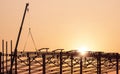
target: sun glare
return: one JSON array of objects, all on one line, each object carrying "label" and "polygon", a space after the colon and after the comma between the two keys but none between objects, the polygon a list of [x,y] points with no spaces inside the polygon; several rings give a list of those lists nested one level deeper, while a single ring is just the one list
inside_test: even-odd
[{"label": "sun glare", "polygon": [[83,46],[79,48],[78,51],[78,53],[79,51],[81,55],[85,55],[86,53],[87,50],[88,52],[88,48],[85,46]]}]

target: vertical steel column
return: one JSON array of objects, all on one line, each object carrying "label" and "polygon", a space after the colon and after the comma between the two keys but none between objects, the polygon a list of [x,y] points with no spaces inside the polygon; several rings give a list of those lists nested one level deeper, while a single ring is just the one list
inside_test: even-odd
[{"label": "vertical steel column", "polygon": [[101,74],[101,52],[98,52],[97,59],[97,74]]},{"label": "vertical steel column", "polygon": [[42,54],[43,66],[43,74],[46,74],[46,61],[45,63],[46,58],[45,54]]},{"label": "vertical steel column", "polygon": [[4,74],[4,40],[2,40],[2,73]]},{"label": "vertical steel column", "polygon": [[28,61],[29,70],[29,74],[31,74],[31,66],[30,55],[31,54],[27,53]]},{"label": "vertical steel column", "polygon": [[82,56],[80,59],[80,74],[82,74]]},{"label": "vertical steel column", "polygon": [[62,63],[63,65],[62,58],[62,50],[60,53],[60,74],[62,74]]},{"label": "vertical steel column", "polygon": [[116,55],[116,74],[119,74],[119,56],[117,52]]},{"label": "vertical steel column", "polygon": [[71,74],[73,74],[73,55],[71,53]]},{"label": "vertical steel column", "polygon": [[0,74],[1,74],[1,67],[2,69],[1,64],[1,59],[2,53],[0,51]]},{"label": "vertical steel column", "polygon": [[[12,58],[13,54],[12,53],[12,40],[10,41],[11,51],[11,65],[12,63]],[[12,74],[12,69],[11,72]]]},{"label": "vertical steel column", "polygon": [[17,53],[16,51],[15,58],[15,74],[17,74]]},{"label": "vertical steel column", "polygon": [[8,42],[6,40],[6,73],[8,74],[7,65],[7,60],[8,58],[7,59],[8,55],[8,51],[7,53],[8,49]]}]

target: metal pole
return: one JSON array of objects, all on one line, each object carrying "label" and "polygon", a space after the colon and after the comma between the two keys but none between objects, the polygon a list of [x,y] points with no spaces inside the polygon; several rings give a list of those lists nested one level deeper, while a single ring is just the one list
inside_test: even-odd
[{"label": "metal pole", "polygon": [[24,21],[27,9],[27,8],[29,5],[30,4],[26,3],[25,11],[24,12],[23,17],[20,28],[17,39],[16,44],[14,51],[14,55],[12,59],[11,67],[10,68],[10,72],[8,73],[12,74],[12,71],[11,73],[13,65],[15,57],[17,56],[17,49],[20,37],[21,34]]},{"label": "metal pole", "polygon": [[71,53],[71,74],[73,74],[73,55]]},{"label": "metal pole", "polygon": [[0,74],[1,74],[1,59],[2,53],[0,51]]},{"label": "metal pole", "polygon": [[8,74],[7,66],[7,62],[8,52],[7,53],[8,49],[8,42],[6,40],[6,73]]},{"label": "metal pole", "polygon": [[116,55],[116,74],[119,74],[119,56],[117,52]]},{"label": "metal pole", "polygon": [[99,52],[97,56],[97,74],[101,74],[101,52]]},{"label": "metal pole", "polygon": [[28,61],[29,70],[29,74],[31,74],[31,64],[30,57],[29,53],[27,53]]},{"label": "metal pole", "polygon": [[80,74],[82,74],[82,56],[80,59]]},{"label": "metal pole", "polygon": [[4,74],[4,40],[2,40],[2,62],[3,60],[2,65],[2,70],[3,74]]},{"label": "metal pole", "polygon": [[62,52],[60,52],[60,74],[62,74],[62,63],[63,65],[62,58]]},{"label": "metal pole", "polygon": [[15,74],[17,74],[17,54],[16,52],[15,59]]},{"label": "metal pole", "polygon": [[46,58],[45,54],[42,54],[43,66],[43,74],[46,74],[46,65],[45,58]]},{"label": "metal pole", "polygon": [[[11,65],[12,63],[12,55],[13,57],[12,52],[12,39],[10,43],[11,49]],[[12,74],[12,69],[11,72]]]}]

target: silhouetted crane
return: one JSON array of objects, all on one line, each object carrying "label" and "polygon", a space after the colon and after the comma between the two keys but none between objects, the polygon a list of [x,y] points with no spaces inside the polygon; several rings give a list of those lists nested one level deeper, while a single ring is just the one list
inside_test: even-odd
[{"label": "silhouetted crane", "polygon": [[[23,16],[21,24],[18,35],[15,48],[14,51],[13,57],[12,58],[11,65],[10,69],[9,74],[12,74],[12,69],[14,61],[15,60],[16,61],[15,66],[16,64],[15,68],[17,68],[17,50],[19,42],[19,41],[21,34],[22,29],[25,17],[27,9],[28,9],[29,3],[26,3],[26,4]],[[17,71],[15,71],[15,74],[17,74]]]}]

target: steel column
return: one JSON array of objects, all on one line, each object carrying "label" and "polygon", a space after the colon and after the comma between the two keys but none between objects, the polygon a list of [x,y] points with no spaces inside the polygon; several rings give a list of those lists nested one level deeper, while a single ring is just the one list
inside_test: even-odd
[{"label": "steel column", "polygon": [[101,52],[98,52],[97,59],[97,74],[101,74]]},{"label": "steel column", "polygon": [[63,65],[62,58],[62,52],[60,52],[60,74],[62,74],[62,63]]},{"label": "steel column", "polygon": [[45,54],[42,54],[43,66],[42,64],[43,68],[43,74],[46,74],[46,61],[45,63],[46,58]]},{"label": "steel column", "polygon": [[0,74],[1,74],[1,67],[2,69],[1,64],[1,59],[2,53],[0,51]]},{"label": "steel column", "polygon": [[31,54],[27,53],[28,61],[29,70],[29,74],[31,74],[31,66],[30,55]]},{"label": "steel column", "polygon": [[[12,39],[10,42],[11,54],[11,65],[12,63],[12,55],[13,57],[12,52]],[[12,69],[11,72],[12,74]]]},{"label": "steel column", "polygon": [[6,73],[8,73],[7,66],[7,58],[8,60],[7,56],[8,58],[8,51],[7,53],[8,49],[8,44],[6,40]]},{"label": "steel column", "polygon": [[17,74],[17,52],[15,55],[15,74]]},{"label": "steel column", "polygon": [[71,55],[71,74],[73,74],[73,55]]},{"label": "steel column", "polygon": [[4,40],[2,40],[2,73],[4,74]]},{"label": "steel column", "polygon": [[82,56],[80,59],[80,74],[82,74]]},{"label": "steel column", "polygon": [[119,57],[117,52],[116,55],[116,74],[119,74]]}]

